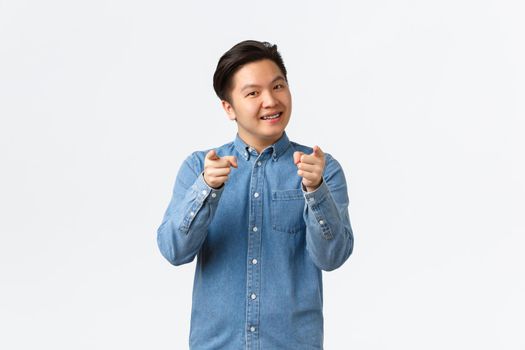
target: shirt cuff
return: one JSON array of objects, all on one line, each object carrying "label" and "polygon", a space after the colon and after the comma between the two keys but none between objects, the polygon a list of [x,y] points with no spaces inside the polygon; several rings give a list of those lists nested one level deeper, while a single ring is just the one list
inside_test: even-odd
[{"label": "shirt cuff", "polygon": [[308,192],[305,186],[301,183],[303,194],[307,202],[319,202],[326,197],[326,196],[329,191],[329,190],[323,177],[321,181],[321,182],[317,189],[313,190],[315,191]]},{"label": "shirt cuff", "polygon": [[303,187],[303,192],[308,208],[312,212],[316,222],[315,225],[319,225],[318,226],[323,237],[328,240],[333,238],[332,232],[326,216],[325,214],[329,213],[330,205],[326,206],[323,202],[326,202],[326,199],[329,198],[330,193],[328,187],[323,179],[319,187],[315,190],[311,192],[306,192]]}]

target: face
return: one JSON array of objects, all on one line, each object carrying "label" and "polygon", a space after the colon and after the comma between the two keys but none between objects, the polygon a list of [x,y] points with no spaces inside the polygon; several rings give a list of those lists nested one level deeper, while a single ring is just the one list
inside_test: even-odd
[{"label": "face", "polygon": [[281,136],[290,119],[292,106],[291,99],[291,94],[284,76],[278,66],[271,60],[266,59],[246,64],[236,72],[232,78],[231,104],[223,100],[222,105],[230,120],[237,120],[238,131],[240,138],[249,145],[255,148],[260,152],[268,146],[276,142]]}]

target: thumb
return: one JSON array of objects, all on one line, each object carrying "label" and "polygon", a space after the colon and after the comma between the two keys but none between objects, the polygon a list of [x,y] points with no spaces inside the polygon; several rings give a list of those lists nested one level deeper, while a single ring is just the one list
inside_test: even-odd
[{"label": "thumb", "polygon": [[223,158],[227,160],[228,160],[229,164],[235,168],[238,168],[238,165],[237,160],[235,156],[224,156]]},{"label": "thumb", "polygon": [[294,160],[294,164],[296,165],[300,162],[301,156],[305,153],[297,151],[295,152],[294,152],[293,156]]},{"label": "thumb", "polygon": [[217,155],[215,150],[213,149],[209,151],[206,155],[206,159],[211,160],[217,160],[220,158]]}]

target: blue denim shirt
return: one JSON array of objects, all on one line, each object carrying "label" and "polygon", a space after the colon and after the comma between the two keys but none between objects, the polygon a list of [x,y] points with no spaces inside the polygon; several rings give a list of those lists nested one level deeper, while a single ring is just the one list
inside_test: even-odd
[{"label": "blue denim shirt", "polygon": [[346,261],[353,249],[353,235],[349,218],[347,187],[343,171],[339,163],[329,154],[325,154],[326,163],[321,186],[312,192],[306,192],[293,160],[294,150],[312,154],[312,148],[291,142],[285,132],[280,139],[259,154],[239,138],[216,149],[218,156],[236,155],[239,168],[233,168],[226,183],[219,189],[210,188],[203,179],[204,159],[208,150],[194,152],[183,163],[176,179],[171,200],[157,233],[158,245],[163,256],[174,265],[189,263],[197,256],[197,262],[194,281],[190,337],[190,348],[199,350],[218,349],[302,349],[323,349],[322,270],[330,271],[339,267]]}]

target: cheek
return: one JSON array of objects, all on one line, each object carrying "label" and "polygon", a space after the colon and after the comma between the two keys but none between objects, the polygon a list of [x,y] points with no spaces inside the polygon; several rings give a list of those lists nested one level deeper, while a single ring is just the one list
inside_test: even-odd
[{"label": "cheek", "polygon": [[258,117],[259,113],[259,110],[258,105],[254,104],[246,104],[243,109],[245,115],[249,117]]},{"label": "cheek", "polygon": [[281,101],[281,103],[291,108],[292,100],[291,102],[291,97],[290,93],[285,94],[287,95],[282,96]]}]

